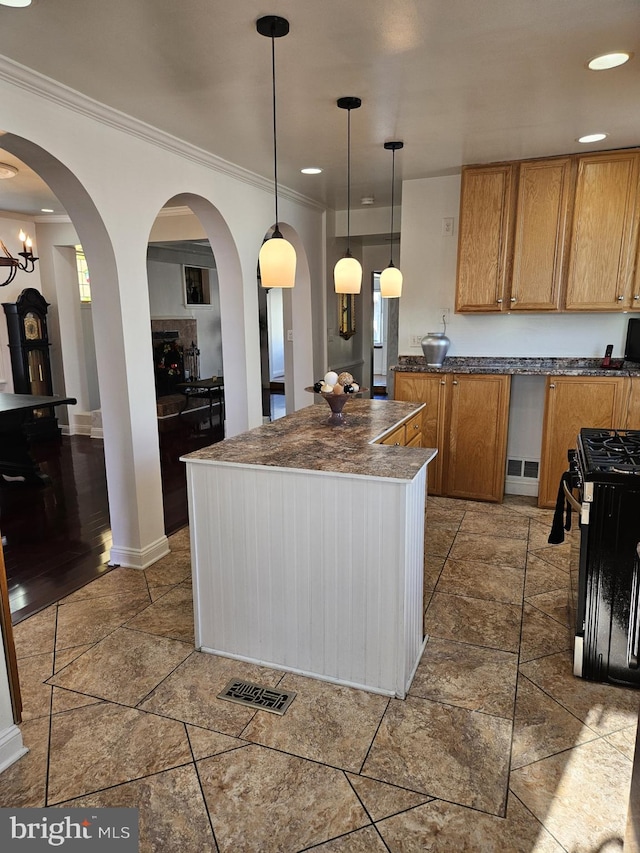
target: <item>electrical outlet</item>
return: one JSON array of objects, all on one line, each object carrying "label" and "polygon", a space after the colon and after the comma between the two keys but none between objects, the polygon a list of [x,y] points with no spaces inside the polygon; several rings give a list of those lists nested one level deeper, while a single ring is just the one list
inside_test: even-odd
[{"label": "electrical outlet", "polygon": [[442,220],[442,232],[443,236],[453,236],[454,232],[454,217],[444,217]]},{"label": "electrical outlet", "polygon": [[437,309],[436,315],[438,323],[445,322],[448,324],[450,320],[450,310],[447,306],[446,308],[441,308]]},{"label": "electrical outlet", "polygon": [[421,345],[422,335],[411,335],[410,338],[410,346],[415,347],[420,347]]},{"label": "electrical outlet", "polygon": [[292,342],[293,340],[293,330],[287,330],[287,341]]}]

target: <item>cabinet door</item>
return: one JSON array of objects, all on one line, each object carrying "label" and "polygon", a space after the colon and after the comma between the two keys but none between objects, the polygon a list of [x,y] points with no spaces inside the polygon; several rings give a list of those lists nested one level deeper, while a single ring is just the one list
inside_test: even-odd
[{"label": "cabinet door", "polygon": [[614,310],[631,306],[634,252],[637,238],[637,216],[638,154],[633,152],[621,152],[579,157],[567,287],[566,306],[567,310]]},{"label": "cabinet door", "polygon": [[425,407],[422,411],[422,447],[438,448],[438,454],[428,467],[428,490],[430,494],[442,495],[442,487],[444,456],[444,440],[445,396],[447,384],[447,374],[425,374],[396,372],[394,383],[394,396],[396,400],[426,403]]},{"label": "cabinet door", "polygon": [[514,164],[503,164],[496,166],[463,168],[460,206],[456,300],[456,312],[501,312],[503,305],[509,255]]},{"label": "cabinet door", "polygon": [[576,447],[577,436],[581,428],[622,428],[626,422],[629,382],[625,377],[577,377],[547,377],[547,386],[542,444],[540,481],[538,505],[542,507],[555,507],[561,475],[568,467],[567,450]]},{"label": "cabinet door", "polygon": [[626,429],[640,430],[640,377],[631,377],[629,381],[629,393],[627,413],[627,417],[624,425]]},{"label": "cabinet door", "polygon": [[505,473],[510,387],[510,375],[474,375],[454,374],[452,381],[450,400],[450,420],[448,458],[445,493],[453,497],[500,502],[503,498]]},{"label": "cabinet door", "polygon": [[512,310],[558,310],[564,266],[568,210],[571,188],[571,158],[559,158],[554,160],[525,162],[520,164],[518,186],[512,272],[508,308]]}]

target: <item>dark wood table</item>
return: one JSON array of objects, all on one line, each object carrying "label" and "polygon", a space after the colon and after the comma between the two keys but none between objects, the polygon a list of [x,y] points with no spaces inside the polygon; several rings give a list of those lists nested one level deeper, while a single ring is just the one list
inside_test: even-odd
[{"label": "dark wood table", "polygon": [[213,406],[219,407],[219,422],[221,427],[224,422],[224,379],[221,375],[207,379],[188,381],[183,382],[176,385],[176,390],[185,395],[185,401],[183,407],[180,412],[182,415],[187,409],[190,398],[203,398],[208,400],[209,408],[209,424],[212,429],[212,422]]},{"label": "dark wood table", "polygon": [[0,393],[0,476],[5,484],[15,478],[19,481],[47,482],[48,478],[41,470],[31,454],[29,440],[24,427],[32,417],[35,410],[51,408],[60,405],[77,403],[77,398],[56,396],[42,396],[22,394]]}]

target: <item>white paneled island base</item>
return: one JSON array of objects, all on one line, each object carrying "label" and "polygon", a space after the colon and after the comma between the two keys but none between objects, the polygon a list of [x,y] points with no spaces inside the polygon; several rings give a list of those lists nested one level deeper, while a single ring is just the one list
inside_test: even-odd
[{"label": "white paneled island base", "polygon": [[[436,454],[433,450],[364,444],[351,448],[347,442],[360,440],[369,407],[382,401],[364,401],[354,406],[353,429],[326,426],[326,411],[316,406],[245,434],[245,442],[259,441],[262,453],[270,440],[282,462],[260,462],[260,455],[248,451],[244,462],[237,451],[243,436],[186,456],[194,591],[196,646],[202,650],[368,690],[404,698],[423,650],[423,591],[424,517],[427,462]],[[299,433],[305,418],[321,426],[320,434],[340,456],[339,470],[317,470],[314,462],[300,462],[296,449],[285,450],[285,424],[297,432],[295,444],[305,443]],[[386,426],[376,417],[370,427],[375,439],[416,411],[415,404],[383,403]],[[317,450],[314,429],[307,433],[308,446]]]}]

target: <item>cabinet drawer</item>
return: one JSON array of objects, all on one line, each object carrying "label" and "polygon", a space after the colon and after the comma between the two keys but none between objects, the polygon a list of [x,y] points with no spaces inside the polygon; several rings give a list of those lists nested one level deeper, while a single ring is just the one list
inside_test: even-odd
[{"label": "cabinet drawer", "polygon": [[381,440],[380,443],[386,445],[401,446],[405,446],[405,425],[403,424]]},{"label": "cabinet drawer", "polygon": [[413,435],[409,437],[407,433],[406,447],[422,447],[422,436],[421,432],[418,432]]}]

